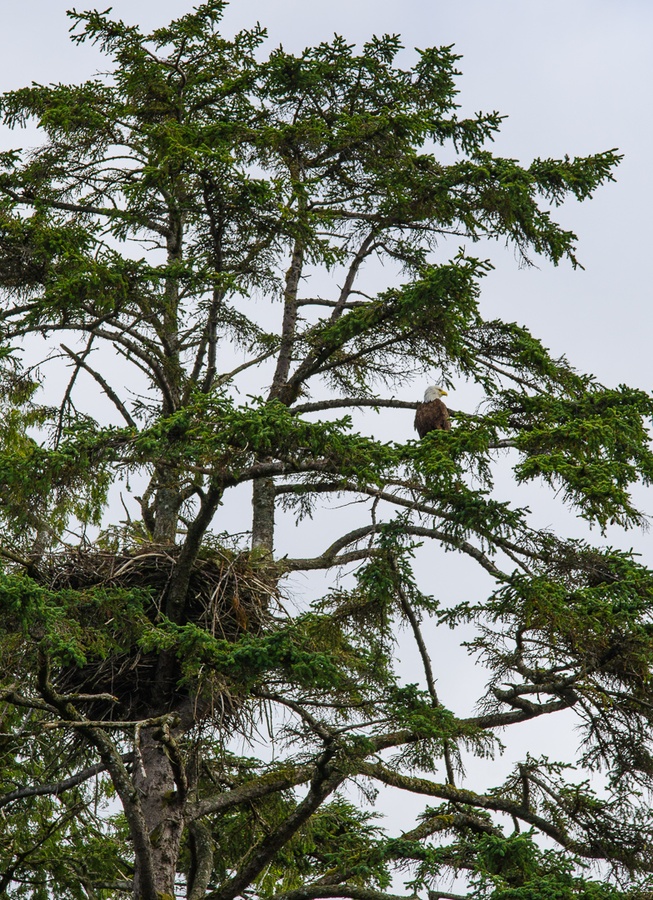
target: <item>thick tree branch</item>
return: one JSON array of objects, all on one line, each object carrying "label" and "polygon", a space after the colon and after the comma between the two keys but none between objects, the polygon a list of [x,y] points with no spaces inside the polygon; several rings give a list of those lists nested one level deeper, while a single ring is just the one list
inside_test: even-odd
[{"label": "thick tree branch", "polygon": [[455,787],[451,785],[432,782],[426,779],[403,775],[392,770],[380,763],[361,762],[358,767],[360,772],[389,786],[458,804],[504,813],[519,819],[536,828],[564,847],[587,858],[603,859],[604,855],[599,849],[573,839],[562,826],[557,826],[518,803],[504,798],[499,795],[485,795]]},{"label": "thick tree branch", "polygon": [[49,703],[47,703],[40,699],[28,697],[19,693],[16,689],[14,685],[0,692],[0,700],[21,708],[41,710],[53,714],[57,714],[57,708]]},{"label": "thick tree branch", "polygon": [[275,773],[269,773],[237,787],[229,791],[191,803],[186,807],[186,821],[193,821],[205,816],[215,814],[242,804],[247,804],[259,798],[283,791],[308,781],[314,772],[314,768],[311,764],[296,767],[282,775]]},{"label": "thick tree branch", "polygon": [[374,552],[371,548],[351,551],[345,554],[340,554],[341,549],[356,543],[364,538],[374,534],[376,526],[365,526],[347,533],[336,540],[318,557],[302,559],[293,559],[285,558],[279,561],[285,571],[291,571],[328,568],[368,558]]},{"label": "thick tree branch", "polygon": [[351,551],[334,556],[326,556],[309,558],[285,559],[280,560],[279,563],[284,572],[297,571],[307,571],[328,569],[366,560],[373,556],[375,552],[373,549],[361,549]]},{"label": "thick tree branch", "polygon": [[189,824],[189,840],[191,856],[191,865],[188,878],[187,900],[204,900],[213,871],[214,851],[214,843],[210,828],[203,822],[196,820]]},{"label": "thick tree branch", "polygon": [[199,512],[189,526],[184,542],[168,584],[165,597],[165,607],[166,613],[173,622],[179,621],[182,615],[187,597],[189,583],[192,572],[192,567],[197,557],[204,536],[220,503],[223,493],[222,485],[213,483],[202,498]]},{"label": "thick tree branch", "polygon": [[301,276],[304,258],[304,245],[302,240],[298,239],[294,243],[290,266],[286,274],[284,297],[284,312],[278,358],[270,393],[270,399],[277,398],[287,403],[295,397],[284,397],[284,388],[288,380],[288,376],[296,334],[297,312],[297,293]]},{"label": "thick tree branch", "polygon": [[34,565],[34,560],[24,557],[5,547],[0,547],[0,557],[3,557],[27,569]]},{"label": "thick tree branch", "polygon": [[[373,550],[354,551],[358,556],[350,558],[344,555],[337,556],[331,549],[336,547],[336,552],[349,543],[354,543],[367,535],[373,535],[379,526],[372,524],[349,533],[337,541],[320,556],[306,559],[284,558],[281,562],[286,570],[295,571],[303,568],[314,569],[326,568],[358,559],[368,558],[372,554]],[[439,529],[419,526],[406,523],[403,532],[418,537],[424,537],[437,540],[448,546],[453,547],[472,557],[495,578],[501,581],[507,581],[509,576],[503,572],[481,551],[468,542],[448,534]],[[367,489],[352,485],[341,485],[337,489],[366,493],[403,507],[414,508],[414,504],[396,496],[372,488]]]},{"label": "thick tree branch", "polygon": [[[384,407],[402,409],[417,409],[418,401],[403,401],[394,399],[362,398],[350,397],[352,398],[341,398],[330,400],[317,401],[310,403],[299,404],[291,407],[292,413],[303,414],[308,412],[321,411],[329,409],[344,408],[369,407],[378,408]],[[455,412],[448,407],[449,413],[455,416]]]},{"label": "thick tree branch", "polygon": [[340,317],[353,289],[353,286],[363,261],[375,250],[376,229],[372,229],[362,242],[351,262],[337,302],[331,317],[331,321],[335,321]]},{"label": "thick tree branch", "polygon": [[367,305],[367,301],[349,301],[341,305],[337,300],[328,300],[317,298],[303,298],[298,301],[298,307],[311,306],[316,306],[330,308],[341,306],[345,309],[359,308]]},{"label": "thick tree branch", "polygon": [[506,712],[489,713],[461,720],[461,722],[484,729],[497,728],[519,723],[555,712],[570,708],[574,704],[567,699],[562,699],[543,704],[532,704],[525,701],[519,704],[519,708]]}]

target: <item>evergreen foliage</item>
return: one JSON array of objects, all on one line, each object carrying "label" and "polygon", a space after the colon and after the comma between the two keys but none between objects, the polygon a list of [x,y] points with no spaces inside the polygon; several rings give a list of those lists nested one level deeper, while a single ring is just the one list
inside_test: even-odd
[{"label": "evergreen foliage", "polygon": [[[613,176],[617,153],[519,164],[487,150],[502,121],[497,113],[460,118],[456,104],[456,57],[450,46],[423,50],[412,69],[401,69],[397,36],[374,37],[359,51],[339,37],[296,55],[279,48],[266,55],[261,27],[225,39],[218,31],[224,0],[210,0],[151,35],[99,12],[71,13],[73,42],[96,42],[113,63],[112,73],[79,85],[34,85],[0,97],[5,126],[36,122],[43,140],[37,149],[0,155],[0,816],[0,895],[31,899],[308,899],[605,900],[648,895],[653,867],[653,826],[647,796],[653,786],[653,574],[633,554],[535,528],[528,510],[498,496],[496,462],[511,464],[515,482],[541,482],[598,531],[645,522],[630,495],[634,483],[653,481],[649,394],[625,386],[605,387],[552,356],[523,326],[482,317],[479,287],[491,264],[457,247],[489,238],[508,243],[521,258],[576,263],[576,237],[554,221],[554,208],[569,198],[585,200]],[[353,411],[405,409],[407,437],[415,403],[393,399],[396,388],[423,382],[473,382],[484,399],[476,412],[452,411],[453,430],[384,443],[354,429]],[[577,766],[531,753],[501,782],[470,789],[474,760],[498,757],[519,725],[539,717],[576,721],[580,743]],[[488,596],[450,605],[418,584],[413,563],[421,545],[458,553],[493,582]],[[447,707],[448,680],[465,678],[428,650],[437,628],[487,667],[488,686],[473,710]],[[302,559],[275,550],[275,514],[291,512],[314,539],[314,555]],[[289,574],[329,570],[334,587],[316,602],[286,598]],[[374,806],[380,789],[398,805],[406,791],[423,799],[417,821],[404,831]],[[321,521],[340,498],[357,499],[355,521],[325,548]],[[422,672],[419,685],[402,682],[395,661],[399,628],[414,644]],[[251,534],[237,535],[226,511],[231,495],[252,500]],[[385,261],[386,288],[370,290],[364,272]],[[59,359],[68,375],[58,398],[46,378]],[[129,520],[116,526],[116,485]]]}]

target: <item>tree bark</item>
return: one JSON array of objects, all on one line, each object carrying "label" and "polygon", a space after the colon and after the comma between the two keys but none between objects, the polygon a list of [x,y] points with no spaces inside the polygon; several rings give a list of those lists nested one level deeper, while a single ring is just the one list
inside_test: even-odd
[{"label": "tree bark", "polygon": [[[288,405],[296,399],[295,392],[286,390],[296,333],[298,303],[297,296],[304,260],[304,243],[299,237],[294,244],[290,266],[286,273],[284,296],[284,314],[281,339],[275,372],[269,396],[270,401],[276,399]],[[272,555],[274,542],[274,505],[275,496],[273,479],[263,478],[254,482],[252,503],[253,507],[252,542],[252,550],[258,550]],[[291,171],[292,178],[299,179],[299,171],[294,166]]]},{"label": "tree bark", "polygon": [[205,823],[195,821],[190,824],[189,829],[191,856],[191,866],[188,878],[187,900],[201,900],[205,897],[213,869],[214,852],[212,835],[210,830]]},{"label": "tree bark", "polygon": [[155,497],[154,514],[154,520],[155,524],[153,538],[156,543],[168,545],[174,544],[177,536],[178,516],[181,501],[179,489],[174,486],[163,485],[157,488]]},{"label": "tree bark", "polygon": [[254,481],[252,501],[253,510],[252,531],[252,549],[272,554],[274,545],[274,533],[275,491],[274,480],[270,478],[261,478]]},{"label": "tree bark", "polygon": [[[183,813],[185,801],[185,793],[180,787],[175,777],[175,771],[162,737],[161,728],[149,726],[141,732],[139,752],[137,756],[133,778],[135,787],[139,794],[141,807],[149,837],[151,865],[154,877],[154,886],[161,900],[172,900],[175,896],[175,877],[184,822]],[[142,900],[144,895],[138,855],[135,864],[134,893],[135,900]]]}]

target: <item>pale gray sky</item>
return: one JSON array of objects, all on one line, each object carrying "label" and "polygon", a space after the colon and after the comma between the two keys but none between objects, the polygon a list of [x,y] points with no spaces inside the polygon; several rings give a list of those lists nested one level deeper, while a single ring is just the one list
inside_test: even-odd
[{"label": "pale gray sky", "polygon": [[[653,192],[649,156],[652,140],[651,100],[653,93],[653,4],[631,0],[404,0],[333,0],[310,4],[302,0],[236,0],[227,8],[223,28],[228,32],[260,22],[268,28],[271,46],[281,43],[291,51],[339,33],[354,42],[362,42],[373,33],[401,33],[407,48],[453,43],[463,56],[460,103],[466,112],[495,109],[508,116],[494,151],[527,162],[534,156],[584,155],[617,146],[625,155],[616,184],[602,189],[594,201],[560,211],[565,224],[577,230],[584,273],[545,265],[538,271],[518,271],[509,253],[493,253],[499,269],[484,283],[486,309],[527,324],[557,352],[566,352],[579,368],[591,371],[607,383],[625,382],[647,388],[653,386],[648,350],[651,321],[648,258],[653,240]],[[94,73],[103,64],[92,47],[75,48],[69,43],[65,0],[23,0],[19,5],[4,0],[0,23],[0,90],[41,82],[79,80]],[[188,11],[189,0],[115,0],[112,14],[148,29]]]}]

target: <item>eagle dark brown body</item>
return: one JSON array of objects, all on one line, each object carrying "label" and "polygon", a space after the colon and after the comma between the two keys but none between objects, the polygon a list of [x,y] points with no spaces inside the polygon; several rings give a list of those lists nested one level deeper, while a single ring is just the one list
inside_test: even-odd
[{"label": "eagle dark brown body", "polygon": [[436,430],[450,431],[451,425],[449,414],[444,402],[440,399],[440,395],[446,395],[446,391],[439,388],[428,388],[425,394],[425,399],[423,403],[418,404],[414,422],[415,427],[419,435],[420,439],[430,432]]}]

